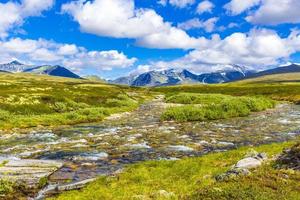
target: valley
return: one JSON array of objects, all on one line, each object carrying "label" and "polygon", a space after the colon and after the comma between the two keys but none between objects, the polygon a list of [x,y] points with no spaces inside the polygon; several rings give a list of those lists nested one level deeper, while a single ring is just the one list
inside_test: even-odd
[{"label": "valley", "polygon": [[[33,181],[37,172],[43,169],[36,165],[34,171],[23,172],[23,174],[9,174],[10,180],[22,180],[26,182],[1,182],[0,187],[6,199],[25,198],[29,197],[39,199],[50,197],[56,198],[58,194],[63,193],[57,198],[62,199],[73,198],[73,193],[64,193],[70,189],[80,188],[89,185],[81,195],[87,195],[87,199],[93,199],[89,190],[90,186],[102,184],[100,177],[123,176],[123,170],[136,170],[137,165],[143,167],[152,162],[159,168],[165,166],[166,162],[175,163],[187,162],[193,166],[198,159],[207,159],[219,152],[232,152],[247,148],[276,144],[280,150],[280,144],[291,144],[298,138],[300,125],[299,86],[297,74],[288,74],[282,75],[282,81],[277,82],[276,75],[268,77],[246,80],[238,82],[218,85],[183,85],[166,87],[146,88],[137,88],[125,86],[110,85],[97,80],[72,79],[40,75],[18,73],[14,74],[2,73],[1,78],[1,108],[0,123],[1,131],[0,153],[3,166],[16,162],[21,164],[27,160],[33,159],[37,162],[52,162],[57,163],[58,169],[33,188],[26,187],[28,181]],[[182,109],[187,112],[186,106],[194,106],[188,116],[197,116],[191,120],[171,120],[163,117],[169,109]],[[198,195],[194,186],[183,194],[175,187],[170,185],[163,190],[171,190],[175,199],[191,198],[187,195]],[[98,194],[97,198],[112,199],[118,199],[125,195],[126,189],[117,195],[108,188],[106,192]],[[208,118],[198,118],[205,109],[210,113]],[[0,169],[0,176],[5,179],[8,175],[4,168]],[[140,189],[129,193],[128,199],[140,193]],[[149,191],[142,194],[148,196],[154,195]],[[186,160],[191,157],[197,160]],[[108,193],[114,195],[109,198]],[[78,194],[79,199],[84,198]]]}]

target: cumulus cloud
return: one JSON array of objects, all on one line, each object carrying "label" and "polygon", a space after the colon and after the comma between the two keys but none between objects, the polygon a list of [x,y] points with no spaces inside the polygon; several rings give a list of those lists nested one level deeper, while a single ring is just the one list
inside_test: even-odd
[{"label": "cumulus cloud", "polygon": [[182,23],[178,24],[178,27],[185,30],[197,29],[202,28],[207,32],[213,32],[215,30],[217,21],[220,19],[216,17],[214,17],[205,21],[201,21],[197,18],[194,18]]},{"label": "cumulus cloud", "polygon": [[74,20],[78,22],[82,31],[85,32],[103,36],[118,38],[132,38],[137,40],[137,44],[146,47],[163,49],[164,48],[182,48],[186,49],[193,48],[202,43],[202,38],[198,39],[198,38],[191,37],[184,31],[173,26],[169,22],[165,22],[163,18],[151,9],[136,9],[133,0],[96,0],[94,1],[80,1],[68,3],[62,6],[62,11],[68,13],[73,16]]},{"label": "cumulus cloud", "polygon": [[247,66],[252,66],[258,69],[277,64],[284,60],[288,60],[291,55],[299,51],[300,51],[300,32],[297,30],[293,30],[288,37],[282,38],[274,31],[266,29],[254,29],[247,33],[235,33],[221,40],[218,35],[214,35],[213,39],[211,40],[208,48],[193,50],[183,57],[169,62],[160,62],[152,63],[153,68],[161,69],[165,69],[169,67],[185,68],[190,69],[196,72],[209,72],[220,68],[220,66],[225,66],[229,64],[237,64]]},{"label": "cumulus cloud", "polygon": [[213,8],[214,8],[214,4],[211,2],[207,0],[205,0],[203,1],[198,4],[196,12],[199,14],[201,14],[207,12],[211,13]]},{"label": "cumulus cloud", "polygon": [[6,3],[0,3],[0,12],[2,16],[0,19],[0,38],[4,38],[8,36],[8,31],[12,29],[14,27],[22,25],[24,19],[33,16],[40,16],[43,11],[48,9],[52,7],[54,3],[54,0],[42,0],[44,1],[36,0],[22,0],[21,3],[13,2],[10,1]]},{"label": "cumulus cloud", "polygon": [[42,39],[37,40],[33,40],[16,38],[13,38],[6,41],[0,41],[0,62],[2,63],[9,62],[14,59],[17,59],[28,63],[37,64],[60,64],[78,71],[82,70],[86,68],[98,70],[111,70],[117,68],[124,68],[131,67],[138,60],[135,58],[128,58],[124,53],[113,50],[109,51],[89,51],[82,47],[78,47],[73,44],[67,44],[55,43],[55,42]]},{"label": "cumulus cloud", "polygon": [[[262,0],[231,0],[231,1],[224,6],[224,7],[230,14],[235,15],[241,14],[243,12],[250,9],[255,6],[260,4]],[[276,0],[279,2],[281,1]]]},{"label": "cumulus cloud", "polygon": [[174,6],[180,8],[184,8],[188,6],[193,5],[195,2],[195,0],[169,0],[169,3]]},{"label": "cumulus cloud", "polygon": [[286,0],[282,1],[274,0],[263,0],[261,6],[255,12],[251,13],[250,14],[246,19],[250,22],[254,24],[269,25],[276,25],[286,23],[300,23],[300,11],[299,13],[300,5],[300,1],[298,0]]},{"label": "cumulus cloud", "polygon": [[[224,6],[224,7],[229,13],[233,15],[237,15],[242,13],[246,11],[252,11],[248,12],[248,16],[246,18],[247,21],[253,24],[262,25],[275,25],[287,23],[294,23],[292,24],[300,23],[300,11],[299,13],[300,5],[300,0],[281,0],[283,1],[275,0],[242,0],[244,1],[236,0],[231,0],[231,1]],[[257,8],[258,9],[252,9]]]}]

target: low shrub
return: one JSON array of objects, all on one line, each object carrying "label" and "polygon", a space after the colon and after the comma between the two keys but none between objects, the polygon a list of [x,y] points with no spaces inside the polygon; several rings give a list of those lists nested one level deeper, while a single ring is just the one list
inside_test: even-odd
[{"label": "low shrub", "polygon": [[172,120],[185,122],[186,121],[200,121],[209,120],[224,119],[234,117],[241,117],[248,116],[251,112],[255,112],[262,111],[267,109],[272,108],[276,105],[275,101],[269,99],[264,97],[236,97],[225,95],[216,94],[216,95],[211,94],[207,95],[203,94],[186,94],[186,93],[169,97],[165,100],[168,102],[175,103],[189,104],[185,105],[176,107],[170,107],[162,114],[161,119],[164,120]]}]

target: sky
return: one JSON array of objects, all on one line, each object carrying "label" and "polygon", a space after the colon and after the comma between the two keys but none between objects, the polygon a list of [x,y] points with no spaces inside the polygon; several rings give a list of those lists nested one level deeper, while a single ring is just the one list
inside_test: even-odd
[{"label": "sky", "polygon": [[0,63],[5,63],[17,60],[25,64],[34,65],[61,65],[81,75],[95,74],[108,79],[112,79],[130,74],[135,74],[153,70],[161,70],[173,68],[188,69],[196,73],[210,72],[221,69],[230,64],[246,66],[252,69],[259,70],[291,62],[300,63],[300,0],[294,0],[8,0],[0,0]]}]

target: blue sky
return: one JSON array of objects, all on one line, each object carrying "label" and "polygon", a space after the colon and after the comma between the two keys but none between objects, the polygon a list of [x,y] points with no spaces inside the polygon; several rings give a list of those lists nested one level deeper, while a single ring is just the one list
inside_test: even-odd
[{"label": "blue sky", "polygon": [[224,68],[229,64],[237,64],[246,66],[256,69],[261,69],[290,62],[300,62],[300,11],[300,2],[296,0],[138,0],[82,0],[77,1],[65,0],[19,0],[14,1],[0,0],[0,13],[4,13],[0,23],[0,62],[4,63],[16,59],[28,64],[61,64],[82,75],[89,74],[97,74],[102,77],[113,78],[133,73],[139,73],[151,70],[158,70],[170,68],[186,68],[198,73],[212,71]]}]

